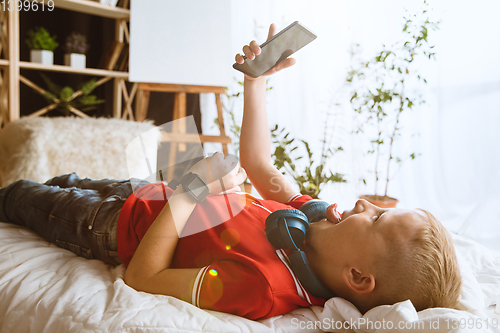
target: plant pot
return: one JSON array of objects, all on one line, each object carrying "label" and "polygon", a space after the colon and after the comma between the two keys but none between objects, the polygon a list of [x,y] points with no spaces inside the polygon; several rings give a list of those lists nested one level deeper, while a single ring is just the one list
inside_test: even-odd
[{"label": "plant pot", "polygon": [[248,182],[244,182],[243,184],[244,188],[244,191],[247,193],[251,194],[253,186],[252,184]]},{"label": "plant pot", "polygon": [[394,198],[387,196],[364,195],[363,195],[358,196],[360,199],[364,199],[376,206],[377,206],[381,208],[395,208],[398,202],[398,200]]},{"label": "plant pot", "polygon": [[83,69],[86,68],[86,54],[70,53],[64,55],[64,64],[71,67],[75,68],[79,68]]},{"label": "plant pot", "polygon": [[52,51],[44,50],[31,50],[30,54],[30,58],[31,62],[38,63],[45,65],[53,65],[53,53]]}]

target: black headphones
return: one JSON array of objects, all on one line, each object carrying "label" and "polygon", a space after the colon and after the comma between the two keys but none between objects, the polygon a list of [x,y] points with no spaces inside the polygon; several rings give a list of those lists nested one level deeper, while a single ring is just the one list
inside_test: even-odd
[{"label": "black headphones", "polygon": [[288,257],[292,269],[295,275],[304,287],[313,295],[327,300],[328,299],[335,296],[330,290],[321,283],[312,270],[305,253],[301,248],[306,236],[309,231],[309,223],[316,222],[326,217],[326,208],[330,205],[326,202],[317,200],[311,200],[302,205],[300,210],[292,209],[284,209],[278,210],[270,214],[266,219],[265,230],[266,236],[269,241],[274,247],[279,248],[292,250],[293,253]]}]

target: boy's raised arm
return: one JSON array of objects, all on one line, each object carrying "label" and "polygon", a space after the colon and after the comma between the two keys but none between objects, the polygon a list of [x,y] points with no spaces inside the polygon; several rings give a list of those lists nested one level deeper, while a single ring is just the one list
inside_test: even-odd
[{"label": "boy's raised arm", "polygon": [[[295,59],[288,58],[271,69],[258,78],[252,78],[246,75],[244,81],[244,111],[240,139],[240,162],[242,167],[246,170],[248,177],[253,185],[264,199],[269,199],[281,202],[287,202],[297,192],[280,172],[272,165],[271,154],[270,132],[267,119],[266,102],[266,77],[275,73],[283,69],[291,66],[295,63]],[[253,60],[256,55],[260,54],[260,47],[254,40],[250,44],[243,47],[243,52],[248,59]],[[269,31],[268,39],[272,37],[275,33],[275,25],[271,24]],[[239,64],[244,62],[243,55],[237,54],[235,59]]]}]

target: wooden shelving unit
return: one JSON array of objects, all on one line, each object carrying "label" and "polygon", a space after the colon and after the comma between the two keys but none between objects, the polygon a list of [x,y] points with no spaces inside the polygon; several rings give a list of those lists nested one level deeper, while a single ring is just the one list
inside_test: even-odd
[{"label": "wooden shelving unit", "polygon": [[128,72],[113,71],[100,69],[89,68],[81,69],[77,69],[62,65],[56,65],[48,66],[36,63],[20,61],[20,68],[27,69],[37,70],[42,71],[49,71],[69,73],[97,76],[107,76],[111,77],[116,78],[128,79]]},{"label": "wooden shelving unit", "polygon": [[[20,75],[20,69],[25,69],[39,71],[48,71],[97,76],[103,77],[98,82],[102,84],[110,80],[114,80],[113,108],[113,117],[120,118],[133,117],[131,112],[122,112],[122,103],[124,98],[126,109],[130,109],[135,94],[136,86],[129,95],[125,82],[129,79],[127,72],[91,68],[79,69],[72,68],[68,66],[58,65],[47,66],[35,63],[20,61],[19,11],[15,10],[0,12],[1,31],[0,52],[3,48],[6,59],[0,59],[0,64],[3,74],[0,78],[0,128],[9,122],[17,120],[20,116],[20,82],[39,92],[44,90]],[[127,23],[130,19],[130,10],[122,8],[109,6],[88,0],[37,0],[38,5],[53,5],[57,8],[108,18],[115,19],[115,41],[129,43],[129,34]],[[54,108],[52,104],[29,115],[30,116],[40,116]],[[86,116],[85,114],[74,112],[77,116]]]}]

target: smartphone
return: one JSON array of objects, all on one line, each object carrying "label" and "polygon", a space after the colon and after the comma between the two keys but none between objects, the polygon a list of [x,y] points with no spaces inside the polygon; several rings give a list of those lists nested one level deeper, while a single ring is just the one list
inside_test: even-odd
[{"label": "smartphone", "polygon": [[245,61],[242,65],[238,63],[233,64],[233,68],[242,72],[254,78],[258,77],[297,51],[318,37],[312,32],[297,21],[295,21],[261,45],[261,53],[254,58],[254,60],[250,60],[244,57]]}]

